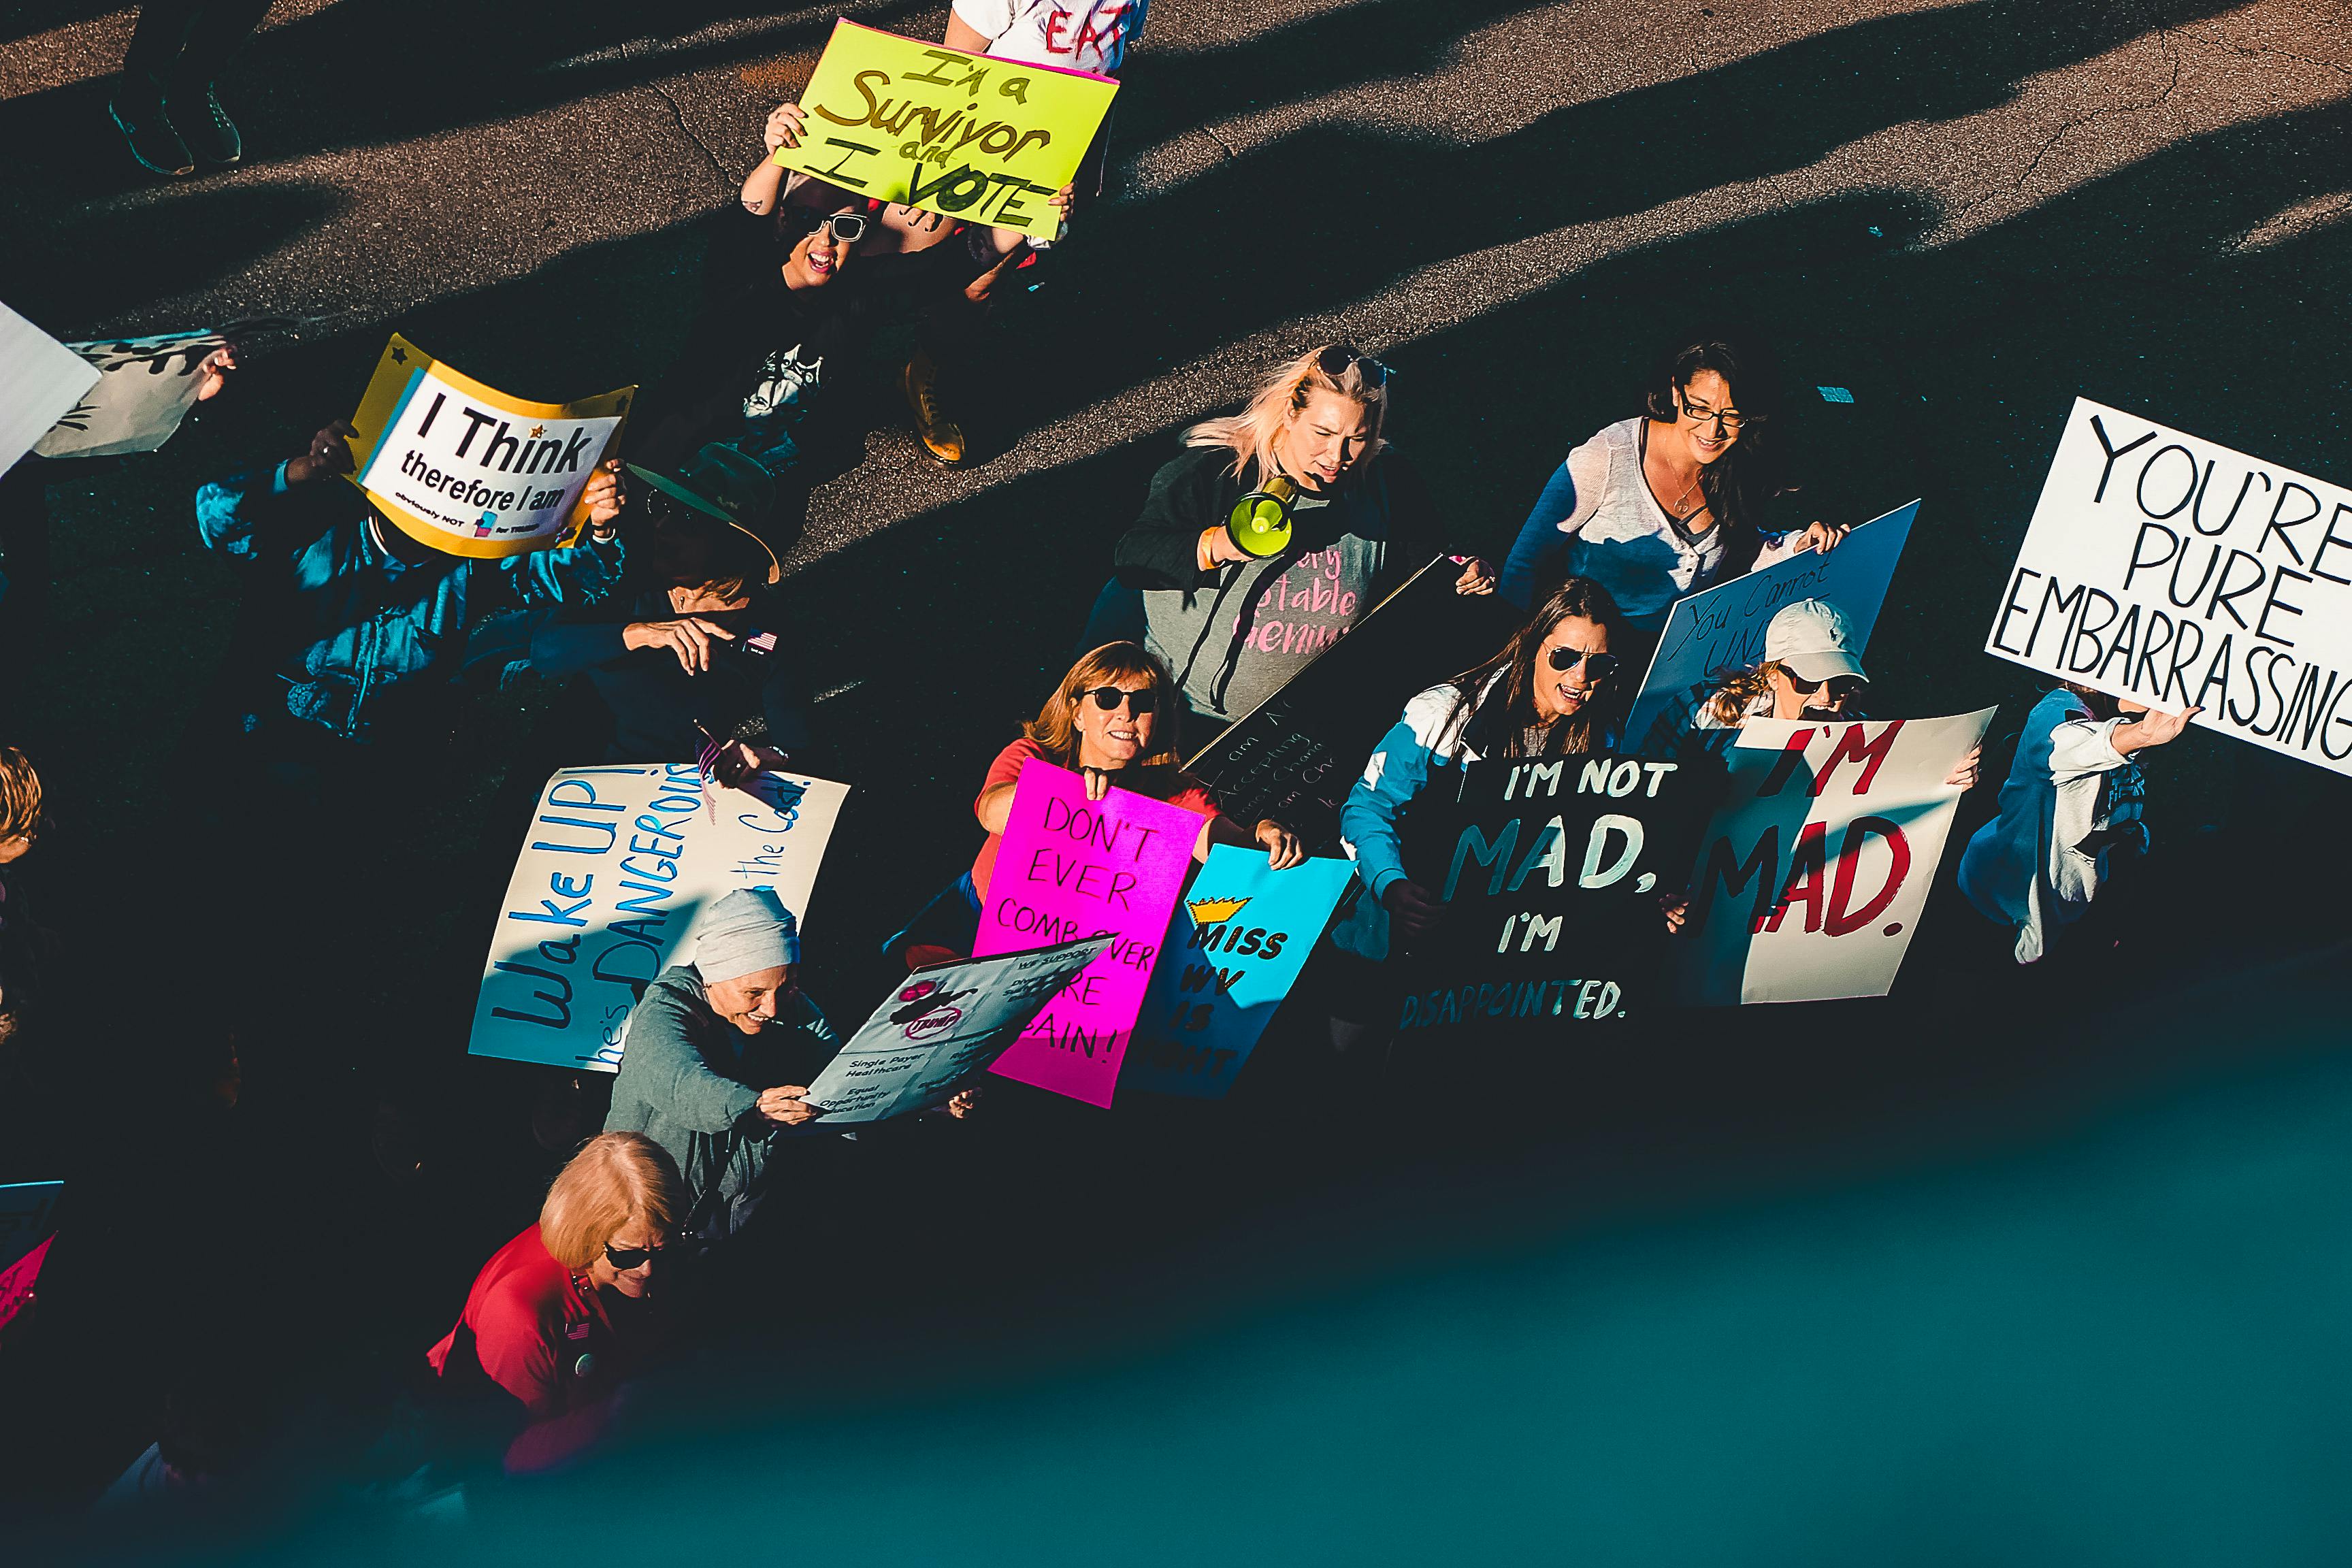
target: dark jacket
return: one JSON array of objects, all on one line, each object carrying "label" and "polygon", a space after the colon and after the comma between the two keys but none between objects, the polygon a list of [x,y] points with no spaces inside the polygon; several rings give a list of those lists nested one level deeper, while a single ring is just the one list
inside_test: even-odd
[{"label": "dark jacket", "polygon": [[1384,451],[1350,477],[1326,505],[1302,501],[1296,511],[1291,548],[1271,560],[1199,570],[1196,546],[1202,531],[1223,523],[1234,502],[1258,481],[1254,464],[1234,475],[1229,447],[1190,447],[1155,474],[1142,513],[1118,542],[1113,556],[1120,583],[1140,593],[1149,630],[1145,644],[1168,664],[1193,712],[1226,721],[1246,712],[1444,547],[1431,497],[1414,468],[1394,450]]},{"label": "dark jacket", "polygon": [[698,722],[714,737],[765,743],[805,762],[811,741],[799,661],[781,640],[765,655],[751,650],[742,640],[758,632],[776,637],[782,611],[772,594],[755,594],[748,609],[707,616],[738,634],[739,641],[715,647],[709,670],[689,675],[668,647],[628,649],[622,639],[627,624],[679,618],[662,584],[641,584],[595,606],[566,607],[541,622],[530,640],[529,663],[541,678],[553,680],[578,675],[590,686],[611,727],[603,760],[615,762],[684,761],[697,756],[704,742]]},{"label": "dark jacket", "polygon": [[625,552],[618,538],[499,559],[462,560],[451,556],[412,566],[383,551],[369,535],[367,504],[357,489],[336,479],[286,488],[281,467],[243,471],[200,488],[194,502],[203,543],[241,569],[248,587],[244,619],[231,655],[230,680],[248,725],[290,718],[320,726],[346,740],[367,742],[419,718],[431,697],[445,692],[465,659],[469,629],[499,611],[528,606],[591,603],[610,593],[619,579]]},{"label": "dark jacket", "polygon": [[[762,1196],[772,1142],[793,1135],[756,1112],[758,1096],[766,1087],[809,1082],[839,1048],[840,1039],[821,1012],[803,994],[794,994],[791,1009],[759,1037],[745,1036],[710,1008],[699,973],[689,964],[665,970],[645,991],[626,1023],[623,1057],[604,1131],[640,1131],[663,1145],[677,1163],[686,1184],[688,1210],[680,1227],[708,1240],[720,1240],[740,1227]],[[816,1134],[814,1122],[800,1131]]]}]

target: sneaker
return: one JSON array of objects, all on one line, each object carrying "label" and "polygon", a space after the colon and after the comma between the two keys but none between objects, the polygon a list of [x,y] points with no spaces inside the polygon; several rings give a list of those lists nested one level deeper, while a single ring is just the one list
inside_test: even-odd
[{"label": "sneaker", "polygon": [[205,163],[219,165],[234,165],[241,160],[242,148],[240,132],[221,104],[212,83],[205,83],[173,94],[170,105],[172,115],[188,147]]},{"label": "sneaker", "polygon": [[151,82],[143,79],[134,82],[127,76],[108,106],[110,114],[137,162],[152,172],[169,176],[185,176],[194,173],[194,163],[189,150],[166,114],[159,93]]},{"label": "sneaker", "polygon": [[954,468],[967,464],[967,446],[960,426],[946,416],[940,404],[938,370],[926,354],[918,353],[902,372],[902,389],[916,416],[917,433],[929,454],[944,466]]}]

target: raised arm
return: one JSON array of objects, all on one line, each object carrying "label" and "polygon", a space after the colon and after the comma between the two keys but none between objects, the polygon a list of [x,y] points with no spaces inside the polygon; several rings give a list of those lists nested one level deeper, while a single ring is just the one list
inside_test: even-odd
[{"label": "raised arm", "polygon": [[346,421],[335,420],[316,434],[302,453],[270,468],[247,468],[200,487],[194,502],[200,538],[206,548],[238,562],[250,562],[273,548],[274,535],[288,525],[294,510],[285,500],[292,490],[352,472],[355,465],[349,443],[355,432]]},{"label": "raised arm", "polygon": [[746,176],[741,188],[741,203],[747,211],[763,216],[775,211],[786,172],[772,160],[779,149],[798,147],[804,126],[805,113],[796,102],[779,106],[770,113],[762,132],[766,153]]}]

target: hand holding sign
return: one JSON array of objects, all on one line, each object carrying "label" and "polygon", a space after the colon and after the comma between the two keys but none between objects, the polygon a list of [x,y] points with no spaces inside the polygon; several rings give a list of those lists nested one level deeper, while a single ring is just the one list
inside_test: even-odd
[{"label": "hand holding sign", "polygon": [[618,510],[617,479],[603,479],[606,451],[617,441],[635,387],[565,404],[534,403],[512,397],[449,368],[395,333],[391,339],[349,427],[362,457],[355,480],[386,520],[416,541],[445,552],[476,559],[510,556],[567,543],[584,523],[607,524]]},{"label": "hand holding sign", "polygon": [[[2156,710],[2141,710],[2138,719],[2117,726],[2111,735],[2110,742],[2118,752],[2127,755],[2140,749],[2167,743],[2178,738],[2204,710],[2201,707],[2192,706],[2179,714],[2168,714]],[[2136,705],[2126,704],[2123,710],[2131,711]]]},{"label": "hand holding sign", "polygon": [[995,1061],[1033,1019],[1111,945],[1108,937],[1095,937],[1046,948],[965,960],[920,971],[895,987],[805,1089],[770,1091],[798,1097],[830,1127],[874,1121],[940,1106],[959,1121],[972,1113],[981,1090],[968,1080]]},{"label": "hand holding sign", "polygon": [[308,483],[318,477],[349,475],[356,468],[349,442],[356,434],[349,421],[338,419],[318,432],[301,455],[289,460],[286,466],[286,479],[289,485]]},{"label": "hand holding sign", "polygon": [[972,952],[975,958],[1096,935],[1113,938],[1105,950],[1048,1003],[994,1067],[998,1074],[1108,1108],[1142,999],[1204,820],[1192,811],[1113,786],[1095,795],[1076,774],[1040,759],[1026,761],[1013,797]]},{"label": "hand holding sign", "polygon": [[1062,195],[1111,105],[1118,85],[1106,78],[928,45],[844,20],[838,22],[800,103],[772,112],[766,131],[773,162],[866,197],[1049,238],[1058,226]]},{"label": "hand holding sign", "polygon": [[806,1098],[810,1091],[807,1086],[778,1086],[762,1090],[754,1105],[759,1115],[779,1125],[790,1127],[803,1125],[822,1114],[821,1110],[808,1102]]},{"label": "hand holding sign", "polygon": [[2076,398],[1988,636],[1985,650],[2067,681],[2174,715],[2342,774],[2352,774],[2352,489],[2283,468],[2111,406]]}]

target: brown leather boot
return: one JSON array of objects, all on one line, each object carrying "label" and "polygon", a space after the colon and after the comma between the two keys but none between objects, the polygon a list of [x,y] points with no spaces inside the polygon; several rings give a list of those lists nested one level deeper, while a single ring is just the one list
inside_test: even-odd
[{"label": "brown leather boot", "polygon": [[945,467],[957,468],[967,466],[968,446],[960,426],[945,415],[940,396],[938,369],[926,354],[919,352],[902,371],[902,390],[915,416],[917,432],[929,453]]}]

